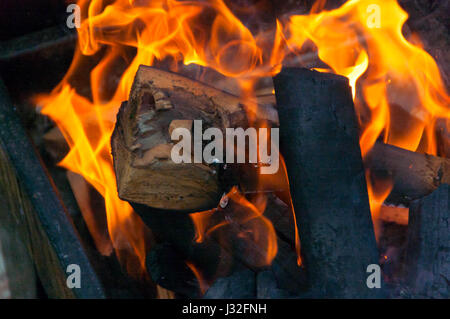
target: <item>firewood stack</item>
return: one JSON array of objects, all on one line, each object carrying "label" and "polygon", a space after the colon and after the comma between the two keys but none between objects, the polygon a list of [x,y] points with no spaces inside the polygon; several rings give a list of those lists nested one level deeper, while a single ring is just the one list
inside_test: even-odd
[{"label": "firewood stack", "polygon": [[[410,207],[407,262],[401,282],[418,296],[448,297],[448,249],[443,248],[446,244],[448,205],[448,185],[450,181],[450,159],[421,154],[377,142],[363,163],[358,141],[358,130],[348,81],[340,76],[301,69],[285,68],[274,80],[278,113],[268,105],[261,105],[254,123],[268,123],[272,127],[280,126],[281,148],[290,182],[290,191],[276,187],[267,191],[268,203],[263,214],[273,223],[277,236],[278,253],[270,266],[262,267],[253,261],[260,252],[256,246],[243,253],[249,244],[231,240],[240,232],[228,227],[229,245],[213,234],[205,236],[204,241],[196,241],[196,231],[190,215],[213,209],[213,216],[233,216],[240,206],[228,203],[225,195],[234,186],[246,196],[262,190],[251,189],[249,166],[199,162],[175,164],[170,155],[175,141],[171,141],[171,132],[179,126],[192,131],[194,120],[203,120],[202,132],[208,127],[228,128],[249,127],[248,111],[237,97],[176,74],[142,66],[138,70],[128,101],[121,105],[111,143],[119,196],[130,203],[155,235],[157,244],[147,257],[147,269],[156,283],[183,296],[213,298],[269,298],[292,297],[376,298],[390,296],[384,284],[381,289],[369,289],[366,284],[368,265],[379,263],[380,256],[375,239],[370,213],[365,174],[367,170],[375,177],[388,177],[394,185],[387,203]],[[297,265],[294,217],[297,222],[301,245],[302,267]],[[390,218],[401,225],[409,222],[404,216]],[[431,229],[443,229],[434,234]]]},{"label": "firewood stack", "polygon": [[[223,244],[219,238],[207,238],[202,242],[195,242],[195,230],[190,214],[217,208],[217,215],[227,216],[234,210],[232,200],[227,205],[218,206],[222,196],[238,185],[248,193],[254,192],[253,186],[242,176],[254,174],[255,167],[244,165],[197,162],[175,164],[171,158],[171,150],[174,143],[171,139],[171,132],[179,126],[193,131],[194,120],[202,120],[202,133],[209,127],[220,128],[224,133],[226,128],[249,127],[248,111],[237,97],[179,75],[148,67],[141,66],[135,78],[129,101],[123,103],[118,114],[116,126],[111,141],[119,195],[121,199],[128,201],[151,229],[157,239],[158,245],[150,253],[147,264],[153,280],[162,286],[188,296],[197,296],[200,284],[186,263],[190,263],[199,268],[206,281],[210,281],[219,276],[223,278],[239,269],[254,273],[264,252],[255,247],[246,254],[238,248],[246,246],[239,239],[240,228],[227,227],[228,231],[236,236],[230,245]],[[285,260],[275,258],[272,271],[286,284],[293,294],[302,284],[302,270],[296,266],[295,244],[293,236],[289,235],[281,239],[278,235],[277,244],[282,256],[288,256]],[[268,208],[273,206],[271,219],[282,224],[288,214],[288,206],[274,195],[270,197]],[[255,123],[265,123],[270,126],[277,124],[276,112],[268,105],[260,105]],[[286,231],[280,226],[280,232]]]}]

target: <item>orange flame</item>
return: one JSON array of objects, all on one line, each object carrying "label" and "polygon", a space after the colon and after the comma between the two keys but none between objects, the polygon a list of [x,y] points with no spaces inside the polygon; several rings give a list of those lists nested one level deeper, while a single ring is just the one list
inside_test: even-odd
[{"label": "orange flame", "polygon": [[[277,239],[275,231],[272,224],[263,214],[266,204],[266,198],[262,196],[258,196],[251,202],[234,186],[228,194],[223,197],[218,208],[205,212],[201,212],[190,215],[196,227],[196,241],[201,242],[214,233],[219,233],[218,238],[223,246],[230,246],[229,240],[234,235],[240,238],[246,242],[247,246],[254,249],[253,253],[257,256],[251,259],[252,266],[258,267],[270,265],[275,257],[277,252]],[[216,215],[217,219],[213,221],[212,214]]]},{"label": "orange flame", "polygon": [[368,192],[370,200],[370,207],[374,228],[376,240],[378,241],[380,234],[380,217],[381,207],[384,202],[387,198],[393,188],[393,182],[390,180],[376,180],[371,176],[369,171],[366,171],[366,176]]},{"label": "orange flame", "polygon": [[[360,142],[363,156],[371,149],[377,139],[381,138],[386,142],[403,148],[435,154],[437,150],[434,124],[438,118],[450,119],[449,98],[442,82],[437,65],[429,54],[419,46],[407,41],[401,31],[408,16],[395,0],[350,0],[338,9],[323,12],[325,1],[319,1],[309,15],[294,15],[287,20],[277,20],[272,28],[250,31],[222,0],[199,1],[159,0],[79,0],[84,18],[78,33],[79,43],[71,67],[63,80],[50,94],[37,96],[36,103],[42,106],[42,113],[52,118],[61,130],[72,149],[60,165],[84,176],[105,198],[109,232],[114,247],[121,261],[127,264],[128,271],[137,271],[136,266],[144,270],[146,228],[128,205],[118,199],[109,142],[113,128],[115,115],[121,102],[127,99],[134,76],[140,64],[153,65],[164,62],[169,63],[172,70],[176,71],[183,65],[194,64],[210,68],[227,77],[235,79],[241,88],[243,101],[254,109],[258,106],[253,101],[255,83],[263,77],[273,76],[281,70],[282,62],[291,65],[313,43],[317,49],[318,57],[334,72],[349,78],[362,131]],[[238,202],[265,224],[261,209],[235,193]],[[200,241],[207,230],[203,225],[198,231]],[[266,239],[267,250],[273,250],[274,242]],[[266,230],[269,238],[273,229],[267,222]],[[274,252],[270,251],[266,261],[270,261]],[[84,78],[90,83],[82,83]],[[375,200],[371,191],[371,201]]]},{"label": "orange flame", "polygon": [[199,284],[199,287],[201,295],[205,295],[204,294],[207,290],[209,288],[209,284],[208,283],[203,277],[198,269],[194,265],[194,264],[188,261],[187,260],[186,264],[188,267],[193,273]]},{"label": "orange flame", "polygon": [[[363,96],[355,100],[356,110],[360,118],[363,131],[360,141],[363,156],[369,151],[380,136],[388,143],[414,151],[418,149],[420,142],[427,144],[422,150],[433,155],[436,151],[436,140],[423,140],[424,135],[433,134],[435,119],[441,117],[450,118],[449,99],[442,82],[438,68],[431,56],[420,47],[407,41],[402,34],[402,27],[409,15],[393,0],[381,1],[351,0],[338,9],[305,16],[295,16],[291,18],[290,30],[293,36],[288,40],[293,47],[309,39],[317,46],[320,59],[329,65],[335,73],[347,76],[350,80],[355,98],[357,80]],[[408,115],[392,121],[395,106],[406,110]]]}]

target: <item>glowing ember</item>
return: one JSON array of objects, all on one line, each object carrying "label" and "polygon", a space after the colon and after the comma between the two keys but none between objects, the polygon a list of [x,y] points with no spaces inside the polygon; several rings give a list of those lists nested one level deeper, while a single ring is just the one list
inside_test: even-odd
[{"label": "glowing ember", "polygon": [[[56,122],[70,146],[70,152],[60,165],[83,176],[105,199],[109,234],[118,257],[132,274],[144,269],[146,228],[128,204],[118,199],[110,149],[110,139],[117,111],[122,101],[127,100],[133,78],[140,64],[151,65],[165,60],[175,72],[182,64],[195,64],[213,69],[227,77],[234,78],[240,86],[243,102],[256,111],[254,86],[258,79],[272,76],[280,71],[283,62],[290,63],[313,43],[321,60],[328,65],[331,71],[348,77],[352,86],[356,109],[362,130],[360,141],[363,157],[371,148],[377,139],[411,150],[419,150],[432,154],[436,153],[435,123],[438,118],[450,119],[449,100],[435,62],[420,46],[407,41],[400,31],[408,16],[394,0],[351,0],[336,10],[321,11],[324,1],[318,2],[309,15],[291,17],[285,21],[277,21],[273,28],[253,34],[230,10],[222,0],[199,1],[153,0],[122,0],[108,1],[106,6],[102,0],[79,0],[84,16],[79,33],[79,44],[72,64],[66,76],[51,94],[38,96],[35,103],[43,106],[41,111]],[[244,221],[258,221],[265,233],[259,233],[256,240],[267,250],[265,263],[270,263],[276,253],[273,226],[262,216],[264,199],[251,203],[236,192],[237,199],[250,213]],[[376,195],[371,191],[372,210],[388,195],[388,188]],[[217,229],[218,225],[209,229],[199,225],[197,241],[201,241],[204,235]],[[89,79],[90,93],[83,89],[79,79]],[[380,21],[369,8],[379,10]],[[206,213],[201,219],[209,218]]]}]

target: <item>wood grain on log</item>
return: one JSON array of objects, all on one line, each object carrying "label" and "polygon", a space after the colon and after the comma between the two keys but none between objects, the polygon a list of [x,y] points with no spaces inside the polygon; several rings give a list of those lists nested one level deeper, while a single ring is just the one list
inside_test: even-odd
[{"label": "wood grain on log", "polygon": [[[160,209],[195,212],[216,207],[224,191],[221,184],[217,165],[209,165],[204,162],[196,163],[174,163],[170,156],[173,143],[171,133],[175,128],[180,127],[192,130],[192,120],[202,120],[203,131],[211,126],[222,129],[248,126],[246,107],[242,104],[239,98],[201,83],[176,74],[141,65],[135,78],[130,94],[129,101],[121,105],[112,139],[112,148],[119,195],[124,200]],[[261,105],[258,110],[258,119],[277,123],[276,113],[271,106]]]},{"label": "wood grain on log", "polygon": [[215,207],[222,193],[217,172],[214,168],[201,163],[185,164],[187,163],[175,164],[170,157],[170,151],[173,144],[169,134],[174,120],[203,120],[208,126],[223,127],[231,121],[231,114],[243,118],[243,110],[237,101],[228,95],[178,75],[147,67],[141,66],[137,72],[128,103],[123,103],[118,115],[116,126],[112,139],[112,148],[119,195],[122,199],[156,208],[189,211],[198,211]]}]

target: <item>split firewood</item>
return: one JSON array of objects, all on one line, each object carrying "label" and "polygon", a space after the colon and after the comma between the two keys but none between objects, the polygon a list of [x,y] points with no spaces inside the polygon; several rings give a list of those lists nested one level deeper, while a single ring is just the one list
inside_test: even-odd
[{"label": "split firewood", "polygon": [[445,184],[426,197],[412,202],[410,208],[410,218],[408,230],[408,241],[406,257],[407,272],[406,277],[406,282],[411,290],[412,296],[419,298],[450,298],[450,292],[450,185]]},{"label": "split firewood", "polygon": [[359,146],[357,122],[348,79],[337,75],[312,71],[300,68],[284,68],[274,79],[280,126],[280,149],[285,159],[297,224],[300,236],[302,257],[311,287],[316,297],[367,298],[379,297],[383,295],[382,289],[368,289],[366,283],[368,265],[378,263],[378,252],[371,217],[363,165]]},{"label": "split firewood", "polygon": [[[203,130],[213,126],[225,132],[226,127],[248,127],[247,110],[239,98],[182,76],[142,65],[136,75],[130,94],[129,101],[121,105],[112,139],[112,148],[119,195],[121,199],[159,209],[194,212],[216,207],[224,191],[220,181],[220,172],[217,165],[203,162],[193,163],[174,163],[171,158],[171,150],[174,143],[171,138],[172,131],[176,128],[184,128],[192,131],[192,120],[201,120]],[[258,120],[276,120],[276,111],[268,107],[260,106],[258,113]]]},{"label": "split firewood", "polygon": [[429,194],[439,187],[440,184],[450,183],[450,159],[413,152],[390,145],[377,142],[369,153],[365,159],[365,167],[370,170],[371,174],[377,178],[391,179],[393,183],[393,188],[386,202],[396,204],[403,204],[407,206],[411,200],[419,199]]}]

